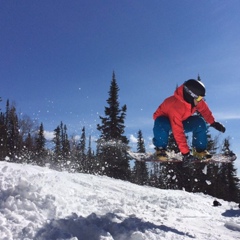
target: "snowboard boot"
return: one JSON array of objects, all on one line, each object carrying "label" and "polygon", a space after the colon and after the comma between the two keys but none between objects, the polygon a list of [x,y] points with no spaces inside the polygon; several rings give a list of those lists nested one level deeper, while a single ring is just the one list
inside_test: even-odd
[{"label": "snowboard boot", "polygon": [[168,160],[168,156],[165,149],[161,148],[156,148],[156,156],[159,161],[167,161]]},{"label": "snowboard boot", "polygon": [[192,155],[200,160],[205,159],[209,159],[213,156],[206,150],[202,151],[201,150],[199,151],[195,149],[193,149],[192,154]]}]

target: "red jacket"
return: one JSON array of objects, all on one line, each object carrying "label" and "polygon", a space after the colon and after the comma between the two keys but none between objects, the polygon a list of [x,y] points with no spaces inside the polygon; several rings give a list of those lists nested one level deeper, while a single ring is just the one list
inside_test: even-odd
[{"label": "red jacket", "polygon": [[186,120],[187,118],[191,116],[197,111],[200,113],[207,123],[211,124],[215,121],[211,111],[205,101],[203,100],[198,103],[197,106],[193,107],[189,103],[184,100],[183,95],[183,85],[182,85],[176,89],[173,96],[167,98],[158,108],[153,115],[153,119],[156,120],[156,118],[160,116],[164,116],[168,117],[170,121],[173,134],[178,146],[181,153],[185,154],[189,152],[189,148],[187,142],[184,132],[182,121]]}]

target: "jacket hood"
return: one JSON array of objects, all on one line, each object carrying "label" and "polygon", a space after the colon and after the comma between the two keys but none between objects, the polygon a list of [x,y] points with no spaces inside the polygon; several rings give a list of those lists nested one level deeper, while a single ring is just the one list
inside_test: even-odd
[{"label": "jacket hood", "polygon": [[174,96],[179,99],[179,100],[184,101],[190,104],[191,104],[192,107],[196,106],[194,104],[194,98],[185,92],[183,88],[184,88],[184,85],[182,85],[176,89],[174,93]]}]

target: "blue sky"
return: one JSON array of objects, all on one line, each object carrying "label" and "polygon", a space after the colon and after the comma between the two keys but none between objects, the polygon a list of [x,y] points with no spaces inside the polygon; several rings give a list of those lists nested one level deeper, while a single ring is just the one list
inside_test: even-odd
[{"label": "blue sky", "polygon": [[[211,130],[212,135],[221,138],[230,137],[233,150],[240,155],[240,105],[238,101],[240,89],[240,13],[240,0],[134,0],[128,1],[100,0],[40,0],[6,1],[0,0],[0,63],[1,93],[2,101],[0,106],[3,111],[7,99],[15,103],[20,114],[26,114],[44,124],[45,130],[51,132],[62,122],[68,126],[68,134],[80,134],[81,128],[85,125],[88,135],[97,136],[96,124],[100,122],[99,115],[103,116],[113,71],[115,71],[117,82],[120,89],[119,96],[120,106],[127,104],[126,134],[129,138],[141,128],[148,147],[152,135],[152,114],[161,102],[168,96],[173,94],[175,87],[190,78],[196,78],[198,73],[207,89],[207,102],[217,120],[223,123],[227,129],[226,134],[219,134],[216,130]],[[240,164],[236,163],[236,167],[240,168]]]}]

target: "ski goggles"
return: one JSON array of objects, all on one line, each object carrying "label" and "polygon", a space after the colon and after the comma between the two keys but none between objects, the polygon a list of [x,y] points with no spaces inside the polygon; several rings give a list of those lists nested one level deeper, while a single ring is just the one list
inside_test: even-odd
[{"label": "ski goggles", "polygon": [[194,99],[198,102],[200,102],[203,98],[203,96],[198,96],[198,97]]},{"label": "ski goggles", "polygon": [[200,102],[203,98],[203,96],[199,96],[194,93],[186,86],[184,86],[185,91],[198,102]]}]

